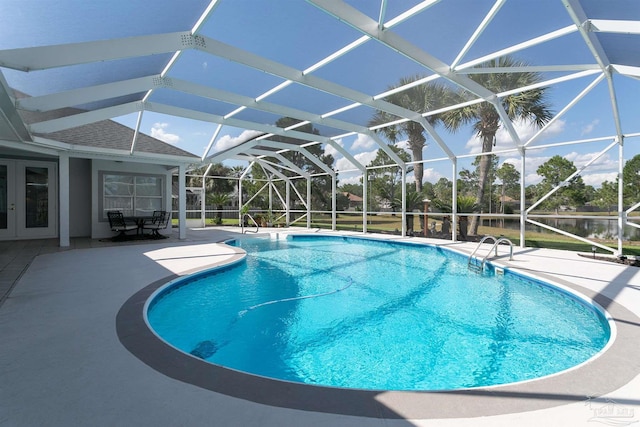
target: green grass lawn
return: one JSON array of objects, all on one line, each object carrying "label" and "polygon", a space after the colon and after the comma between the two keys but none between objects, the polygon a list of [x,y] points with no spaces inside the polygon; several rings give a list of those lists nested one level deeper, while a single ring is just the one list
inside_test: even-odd
[{"label": "green grass lawn", "polygon": [[[543,233],[527,231],[525,237],[527,247],[547,248],[592,253],[592,245],[555,233]],[[395,216],[389,215],[370,215],[366,228],[370,232],[388,234],[398,234],[402,228],[400,213]],[[337,217],[336,229],[343,231],[362,231],[362,220],[361,213],[347,214],[339,213]],[[503,236],[511,240],[515,245],[519,245],[519,230],[484,225],[479,227],[479,235],[486,235]],[[311,226],[318,228],[331,229],[331,215],[313,215]],[[623,244],[623,254],[628,255],[640,255],[640,242],[626,241]],[[223,219],[222,226],[238,226],[238,219]],[[610,216],[606,212],[604,213],[565,213],[569,215]],[[613,240],[609,241],[599,240],[598,243],[617,249],[617,242]],[[429,223],[435,221],[440,229],[441,215],[437,216],[430,216]],[[416,234],[420,234],[420,223],[416,215],[414,222]],[[206,219],[206,226],[215,226],[214,219]],[[597,253],[610,255],[610,252],[597,248]],[[172,219],[173,225],[177,227],[178,223],[177,219]],[[306,221],[302,221],[299,226],[306,227]]]}]

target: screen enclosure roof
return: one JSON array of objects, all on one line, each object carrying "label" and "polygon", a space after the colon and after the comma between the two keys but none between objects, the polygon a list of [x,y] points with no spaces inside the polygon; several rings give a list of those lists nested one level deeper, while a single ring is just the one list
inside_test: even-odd
[{"label": "screen enclosure roof", "polygon": [[[296,170],[281,154],[292,149],[311,157],[307,148],[318,143],[335,158],[333,169],[363,171],[368,163],[364,147],[386,150],[394,161],[402,163],[386,146],[390,142],[378,131],[396,123],[417,122],[428,136],[423,159],[454,159],[474,154],[468,143],[474,128],[453,133],[431,121],[437,114],[482,102],[491,103],[500,115],[505,149],[519,152],[542,144],[572,142],[591,139],[633,140],[640,131],[636,104],[640,91],[640,3],[635,0],[426,0],[282,0],[179,0],[100,1],[62,0],[55,2],[6,0],[0,20],[0,145],[10,149],[78,149],[78,145],[65,145],[51,137],[63,131],[111,119],[176,146],[192,164],[215,162],[264,161],[276,169]],[[524,124],[510,120],[501,100],[508,95],[536,88],[547,88],[549,106],[555,116],[541,132],[524,132]],[[465,103],[434,102],[431,107],[412,106],[397,102],[390,95],[409,91],[415,85],[435,82],[466,94]],[[472,78],[482,63],[482,73],[536,73],[540,77],[535,85],[506,87],[498,92]],[[507,56],[518,60],[516,65],[504,68],[485,64]],[[372,118],[382,111],[391,122],[372,125]],[[126,154],[134,157],[140,154],[133,139]],[[585,136],[584,129],[591,123],[598,131]]]}]

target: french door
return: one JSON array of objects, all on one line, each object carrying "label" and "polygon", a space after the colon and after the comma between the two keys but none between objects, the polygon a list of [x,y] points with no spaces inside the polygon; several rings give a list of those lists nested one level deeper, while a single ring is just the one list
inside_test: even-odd
[{"label": "french door", "polygon": [[57,237],[57,164],[52,162],[21,160],[0,159],[0,239],[43,238],[50,238]]}]

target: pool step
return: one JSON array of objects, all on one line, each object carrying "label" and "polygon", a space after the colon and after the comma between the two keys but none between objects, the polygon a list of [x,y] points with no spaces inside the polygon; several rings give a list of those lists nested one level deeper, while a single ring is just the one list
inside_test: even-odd
[{"label": "pool step", "polygon": [[474,258],[468,262],[468,269],[473,272],[478,273],[482,273],[484,265],[484,264],[479,261],[478,259]]}]

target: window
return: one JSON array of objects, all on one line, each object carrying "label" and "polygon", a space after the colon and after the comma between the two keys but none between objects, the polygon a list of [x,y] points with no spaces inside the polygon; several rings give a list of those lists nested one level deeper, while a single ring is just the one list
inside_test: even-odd
[{"label": "window", "polygon": [[106,211],[117,210],[122,211],[125,216],[145,216],[150,215],[156,210],[163,210],[164,198],[164,177],[133,174],[119,172],[119,173],[102,172],[100,181],[103,190],[101,204],[102,219],[106,220]]}]

